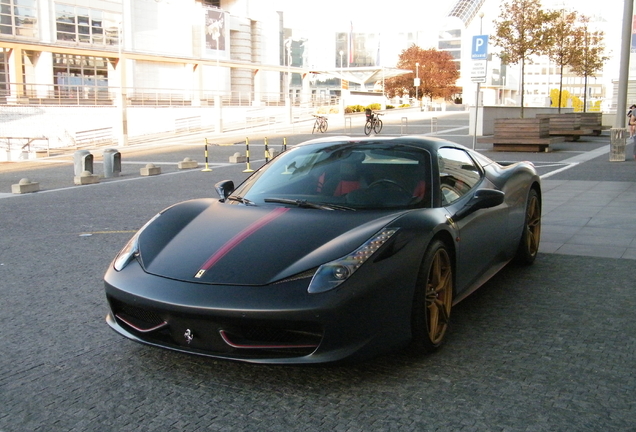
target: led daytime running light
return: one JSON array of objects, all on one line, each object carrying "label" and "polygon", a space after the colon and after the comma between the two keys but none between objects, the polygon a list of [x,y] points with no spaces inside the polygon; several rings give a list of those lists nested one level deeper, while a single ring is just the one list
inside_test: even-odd
[{"label": "led daytime running light", "polygon": [[327,291],[335,288],[350,277],[359,268],[383,245],[397,232],[397,228],[392,228],[383,230],[370,239],[357,249],[348,255],[339,259],[323,265],[319,267],[311,281],[308,288],[308,293],[318,293]]},{"label": "led daytime running light", "polygon": [[113,263],[113,268],[117,271],[123,270],[126,266],[133,258],[139,254],[139,238],[142,231],[159,217],[162,213],[158,213],[138,230],[122,249],[118,254]]}]

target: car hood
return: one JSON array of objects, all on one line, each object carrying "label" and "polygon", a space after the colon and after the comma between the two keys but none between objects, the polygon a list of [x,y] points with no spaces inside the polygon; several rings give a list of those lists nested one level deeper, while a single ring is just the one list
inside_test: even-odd
[{"label": "car hood", "polygon": [[311,269],[352,252],[379,230],[401,214],[394,211],[373,212],[337,211],[271,206],[249,206],[229,204],[210,199],[200,199],[178,204],[166,210],[142,231],[139,238],[140,258],[144,269],[151,274],[180,280],[212,284],[264,285]]}]

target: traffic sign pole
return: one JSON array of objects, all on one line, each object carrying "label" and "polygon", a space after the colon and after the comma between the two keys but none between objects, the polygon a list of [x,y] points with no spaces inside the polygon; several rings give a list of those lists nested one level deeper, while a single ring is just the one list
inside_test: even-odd
[{"label": "traffic sign pole", "polygon": [[482,82],[486,82],[487,70],[488,48],[488,35],[475,35],[473,39],[471,54],[471,58],[474,60],[471,72],[471,80],[477,83],[477,87],[475,101],[475,109],[474,128],[472,149],[476,149],[477,126],[478,118],[478,113],[480,94],[480,86]]}]

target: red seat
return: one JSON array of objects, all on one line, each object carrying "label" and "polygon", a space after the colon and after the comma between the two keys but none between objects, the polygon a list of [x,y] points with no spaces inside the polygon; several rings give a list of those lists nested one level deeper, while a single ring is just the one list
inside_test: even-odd
[{"label": "red seat", "polygon": [[413,192],[413,196],[414,198],[418,198],[420,200],[424,198],[426,191],[426,185],[425,181],[421,180],[420,180],[416,186]]},{"label": "red seat", "polygon": [[346,180],[341,180],[336,187],[334,192],[334,196],[341,196],[351,192],[360,188],[360,181]]}]

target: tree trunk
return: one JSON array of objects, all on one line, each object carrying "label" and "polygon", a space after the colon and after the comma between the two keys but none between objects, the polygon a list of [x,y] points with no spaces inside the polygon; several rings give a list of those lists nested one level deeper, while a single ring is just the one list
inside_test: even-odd
[{"label": "tree trunk", "polygon": [[561,113],[562,95],[562,90],[563,72],[564,66],[562,63],[560,66],[560,77],[559,88],[558,107],[558,113]]},{"label": "tree trunk", "polygon": [[524,104],[525,82],[525,59],[522,58],[521,63],[521,98],[520,96],[521,107],[520,114],[521,118],[524,118]]},{"label": "tree trunk", "polygon": [[586,112],[587,104],[587,77],[588,79],[587,72],[584,76],[584,88],[583,107],[583,112]]}]

